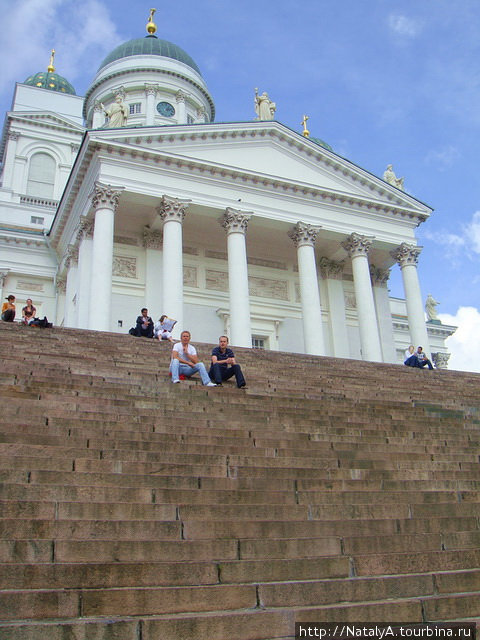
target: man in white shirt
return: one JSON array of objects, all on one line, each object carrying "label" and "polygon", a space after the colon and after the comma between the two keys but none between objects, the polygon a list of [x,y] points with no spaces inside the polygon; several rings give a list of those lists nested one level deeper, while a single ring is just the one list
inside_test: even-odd
[{"label": "man in white shirt", "polygon": [[172,383],[180,383],[179,375],[183,375],[189,377],[199,372],[203,385],[212,387],[217,385],[211,381],[204,364],[198,361],[196,349],[190,343],[191,335],[189,331],[183,331],[180,338],[181,342],[174,345],[172,352],[172,357],[170,365],[170,370],[172,378]]}]

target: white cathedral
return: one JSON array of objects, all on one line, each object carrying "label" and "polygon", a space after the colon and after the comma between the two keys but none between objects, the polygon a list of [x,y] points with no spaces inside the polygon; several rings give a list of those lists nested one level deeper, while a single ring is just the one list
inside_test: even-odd
[{"label": "white cathedral", "polygon": [[[16,295],[17,312],[31,297],[39,315],[61,326],[127,333],[143,306],[155,320],[163,313],[178,320],[177,330],[190,329],[194,341],[217,343],[219,334],[228,333],[232,345],[396,363],[410,343],[423,346],[441,369],[449,361],[445,341],[456,329],[425,316],[417,270],[420,251],[415,235],[416,227],[427,220],[432,210],[389,180],[381,179],[336,154],[325,142],[309,136],[305,122],[302,134],[274,120],[275,105],[266,94],[256,95],[257,117],[247,122],[215,123],[215,105],[198,67],[185,50],[156,36],[152,10],[146,35],[116,47],[101,64],[84,97],[77,96],[71,84],[55,72],[53,54],[47,69],[16,85],[11,112],[7,112],[0,146],[0,284],[3,296]],[[387,287],[391,267],[401,269],[406,299],[390,298]]]}]

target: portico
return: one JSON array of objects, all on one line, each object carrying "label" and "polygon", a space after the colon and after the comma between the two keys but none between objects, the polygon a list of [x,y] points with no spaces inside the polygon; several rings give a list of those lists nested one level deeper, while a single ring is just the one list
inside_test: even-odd
[{"label": "portico", "polygon": [[[177,329],[190,328],[197,341],[212,341],[227,330],[232,346],[251,346],[252,335],[264,340],[267,348],[379,361],[395,361],[396,355],[386,285],[389,271],[407,245],[410,252],[417,250],[413,230],[430,212],[424,205],[275,122],[228,125],[199,125],[187,138],[184,127],[171,126],[168,130],[96,131],[87,134],[52,228],[52,244],[60,255],[70,256],[62,261],[67,290],[65,316],[71,326],[84,326],[86,316],[91,329],[126,331],[143,305],[155,319],[164,313],[178,320]],[[419,337],[423,320],[422,343],[427,351],[428,341],[419,289],[406,267],[405,290],[409,312]],[[259,156],[265,147],[276,174],[268,176],[242,166],[242,159],[249,148]],[[286,176],[298,173],[296,157],[303,157],[303,172],[309,182]],[[217,139],[222,139],[222,164],[215,160]],[[110,311],[99,320],[98,305]]]}]

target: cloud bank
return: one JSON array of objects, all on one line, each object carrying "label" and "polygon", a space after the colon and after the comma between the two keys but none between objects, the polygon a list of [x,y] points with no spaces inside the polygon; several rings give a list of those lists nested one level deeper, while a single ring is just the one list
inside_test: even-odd
[{"label": "cloud bank", "polygon": [[447,314],[438,314],[439,319],[446,324],[457,325],[458,328],[454,335],[447,339],[446,345],[451,355],[448,365],[448,369],[464,371],[480,372],[480,314],[479,310],[473,307],[460,307],[455,315]]}]

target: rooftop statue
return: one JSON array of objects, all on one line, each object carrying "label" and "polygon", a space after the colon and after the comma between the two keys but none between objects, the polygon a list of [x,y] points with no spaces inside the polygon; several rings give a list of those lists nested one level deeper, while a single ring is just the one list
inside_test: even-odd
[{"label": "rooftop statue", "polygon": [[425,305],[425,309],[427,316],[428,321],[434,320],[438,320],[438,316],[437,313],[436,308],[440,303],[434,299],[432,295],[428,294]]},{"label": "rooftop statue", "polygon": [[257,116],[256,120],[265,121],[269,120],[273,120],[276,109],[276,104],[269,99],[268,95],[265,91],[260,96],[258,93],[258,88],[256,88],[254,101],[255,109]]},{"label": "rooftop statue", "polygon": [[125,126],[127,122],[128,116],[128,109],[124,102],[121,95],[117,95],[113,104],[106,110],[103,104],[100,105],[109,119],[108,123],[107,128],[117,128]]},{"label": "rooftop statue", "polygon": [[388,183],[404,191],[404,177],[398,179],[392,167],[392,164],[388,164],[386,169],[383,175],[383,179]]}]

